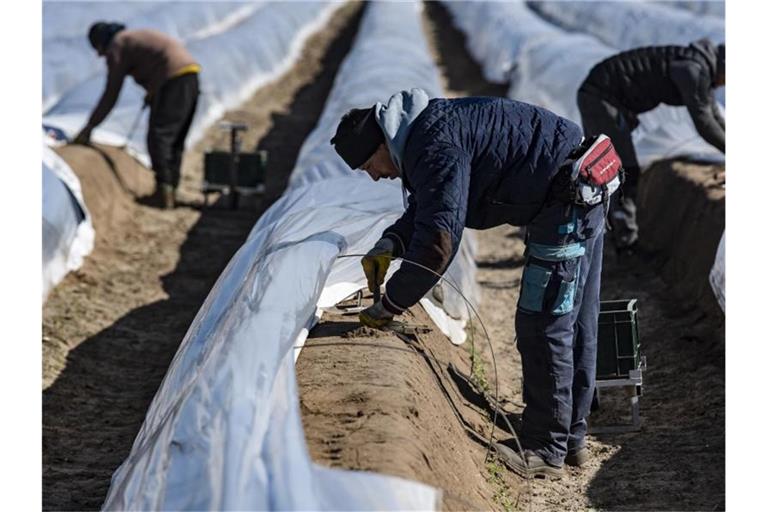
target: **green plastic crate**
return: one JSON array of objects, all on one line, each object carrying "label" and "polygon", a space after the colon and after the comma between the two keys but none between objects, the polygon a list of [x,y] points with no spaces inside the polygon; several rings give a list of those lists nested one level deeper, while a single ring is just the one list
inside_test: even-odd
[{"label": "green plastic crate", "polygon": [[627,300],[601,301],[598,323],[597,372],[597,379],[611,379],[628,377],[630,370],[637,369],[640,365],[640,346],[637,321],[637,300],[632,298]]}]

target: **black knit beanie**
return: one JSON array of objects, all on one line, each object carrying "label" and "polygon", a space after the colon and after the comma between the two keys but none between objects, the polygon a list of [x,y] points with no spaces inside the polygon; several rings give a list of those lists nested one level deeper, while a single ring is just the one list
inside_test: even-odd
[{"label": "black knit beanie", "polygon": [[108,46],[115,34],[124,29],[125,29],[125,25],[115,22],[96,22],[89,27],[88,37],[90,44],[95,50],[104,49]]},{"label": "black knit beanie", "polygon": [[374,107],[364,109],[352,109],[342,117],[334,137],[330,141],[336,151],[348,165],[352,169],[357,169],[370,158],[384,141],[383,133],[375,118]]}]

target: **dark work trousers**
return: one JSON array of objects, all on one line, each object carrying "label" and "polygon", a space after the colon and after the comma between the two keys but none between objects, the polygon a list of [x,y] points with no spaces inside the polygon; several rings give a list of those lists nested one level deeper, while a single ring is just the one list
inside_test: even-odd
[{"label": "dark work trousers", "polygon": [[161,87],[152,100],[147,138],[147,146],[157,183],[170,185],[176,188],[180,180],[180,172],[184,143],[196,109],[199,92],[198,73],[189,73],[167,80]]},{"label": "dark work trousers", "polygon": [[583,131],[586,137],[603,134],[610,137],[622,161],[625,171],[625,181],[622,187],[622,193],[612,197],[609,215],[614,243],[618,249],[624,248],[636,243],[638,236],[636,202],[640,170],[632,138],[632,131],[638,126],[639,122],[633,113],[617,107],[599,95],[596,90],[582,86],[577,95],[577,101],[582,120]]},{"label": "dark work trousers", "polygon": [[526,243],[526,259],[516,317],[517,346],[521,355],[523,374],[523,397],[526,405],[522,419],[521,439],[523,448],[531,450],[552,465],[561,466],[568,451],[573,452],[584,446],[588,417],[595,387],[598,322],[604,227],[604,207],[600,204],[593,207],[569,205],[559,202],[545,207],[528,227]]}]

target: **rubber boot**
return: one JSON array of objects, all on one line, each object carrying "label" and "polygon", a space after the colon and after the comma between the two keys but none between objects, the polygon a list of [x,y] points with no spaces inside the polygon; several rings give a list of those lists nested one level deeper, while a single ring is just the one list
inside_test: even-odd
[{"label": "rubber boot", "polygon": [[171,185],[165,184],[161,184],[160,186],[162,205],[163,209],[175,209],[175,197],[176,189]]}]

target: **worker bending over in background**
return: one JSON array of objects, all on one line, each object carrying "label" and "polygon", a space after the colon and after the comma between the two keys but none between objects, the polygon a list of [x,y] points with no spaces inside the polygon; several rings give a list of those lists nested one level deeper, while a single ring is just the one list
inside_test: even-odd
[{"label": "worker bending over in background", "polygon": [[201,68],[181,43],[170,37],[157,31],[148,29],[126,30],[124,24],[97,22],[90,27],[88,37],[91,44],[98,54],[106,59],[108,70],[106,86],[86,125],[74,139],[75,143],[89,144],[92,130],[106,118],[116,103],[126,76],[132,76],[135,82],[146,90],[145,104],[150,106],[150,116],[147,137],[147,146],[156,180],[156,190],[150,202],[168,209],[175,206],[176,189],[180,180],[180,173],[184,143],[194,115],[199,93],[198,74]]},{"label": "worker bending over in background", "polygon": [[629,50],[608,58],[594,66],[578,91],[577,99],[585,135],[607,134],[613,141],[626,169],[626,180],[619,198],[613,201],[609,218],[613,229],[615,246],[618,252],[633,249],[638,240],[638,228],[636,214],[636,200],[640,170],[632,139],[632,131],[639,125],[638,114],[651,110],[662,103],[675,106],[686,105],[700,137],[725,154],[725,123],[713,94],[714,89],[725,84],[725,44],[716,45],[704,38],[687,46],[653,46]]},{"label": "worker bending over in background", "polygon": [[[521,435],[524,452],[520,455],[501,443],[496,447],[516,471],[560,476],[563,463],[583,464],[587,453],[585,447],[586,422],[594,390],[605,202],[618,185],[616,172],[609,186],[589,189],[599,191],[588,206],[575,193],[582,183],[574,177],[572,162],[587,153],[593,158],[597,153],[586,147],[579,126],[542,108],[503,98],[429,99],[423,90],[414,89],[393,95],[386,105],[379,103],[368,109],[353,109],[342,118],[331,144],[351,169],[362,168],[373,180],[400,178],[409,195],[407,209],[367,254],[362,263],[371,289],[383,281],[391,258],[403,257],[403,263],[388,282],[381,300],[359,314],[361,323],[378,329],[419,301],[439,280],[435,275],[406,261],[412,260],[442,275],[456,254],[464,227],[484,229],[505,224],[527,227],[526,262],[516,317],[516,328],[524,378],[525,408]],[[615,171],[621,162],[612,161]]]}]

